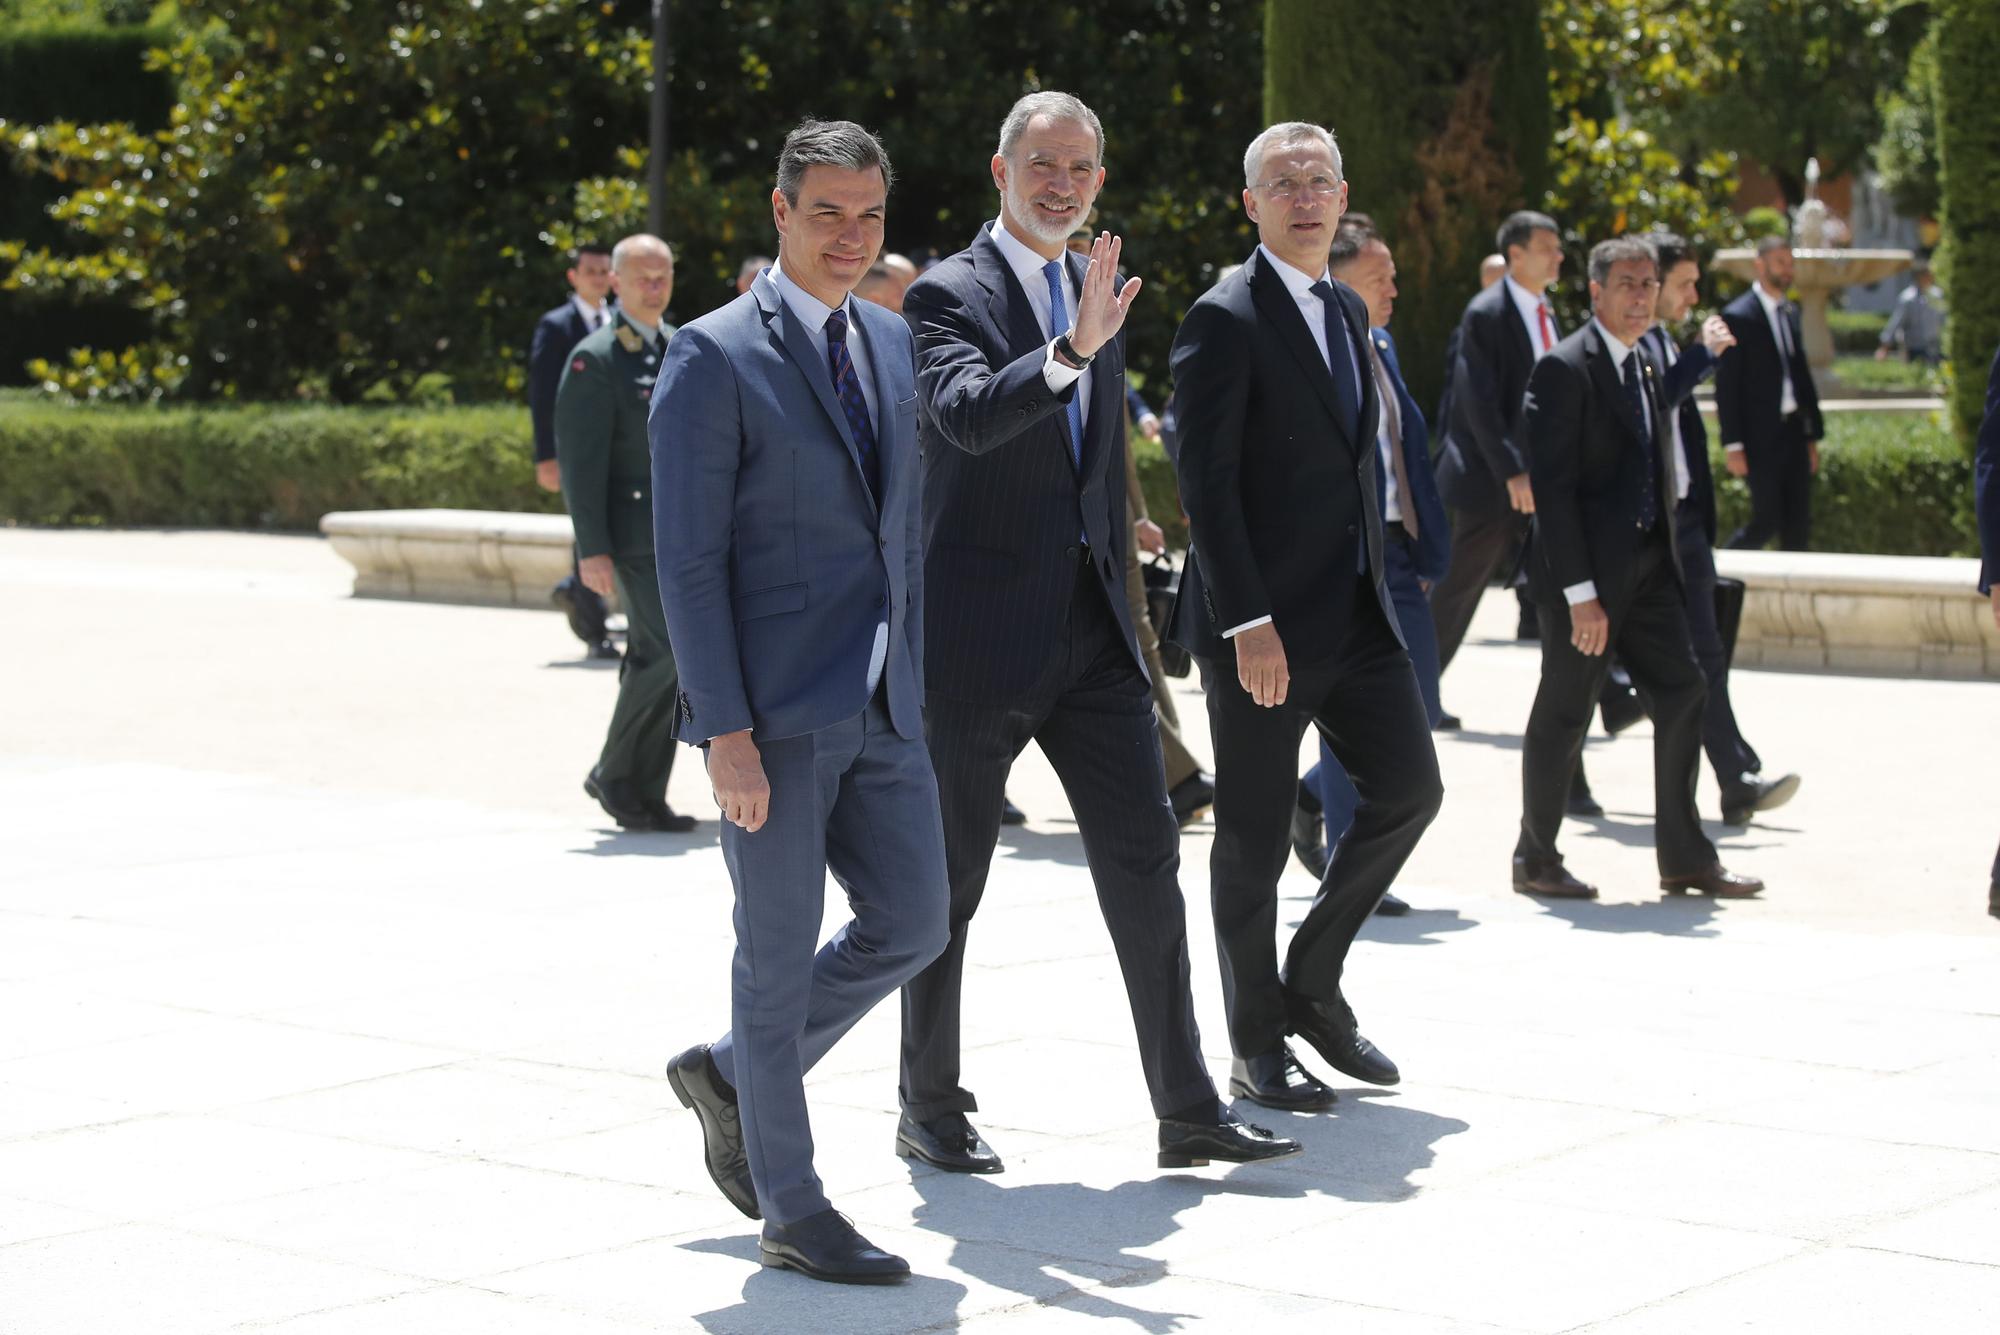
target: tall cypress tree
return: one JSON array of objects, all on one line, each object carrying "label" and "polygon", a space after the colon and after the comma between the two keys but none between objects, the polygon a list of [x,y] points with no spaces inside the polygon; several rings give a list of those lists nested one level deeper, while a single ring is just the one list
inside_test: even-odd
[{"label": "tall cypress tree", "polygon": [[1952,414],[1961,438],[1969,448],[1983,412],[1987,370],[2000,344],[2000,108],[1992,97],[1993,70],[2000,67],[2000,7],[1991,0],[1942,0],[1938,7],[1937,50],[1937,114],[1939,167],[1943,198],[1944,276],[1949,298],[1948,347],[1954,368]]},{"label": "tall cypress tree", "polygon": [[1443,382],[1445,345],[1477,283],[1478,261],[1491,250],[1498,222],[1515,208],[1539,205],[1546,187],[1552,126],[1547,61],[1536,0],[1475,0],[1393,5],[1357,0],[1266,0],[1265,103],[1266,121],[1307,120],[1334,130],[1350,187],[1349,208],[1371,214],[1395,252],[1399,292],[1393,326],[1412,391],[1425,406],[1434,403]]}]

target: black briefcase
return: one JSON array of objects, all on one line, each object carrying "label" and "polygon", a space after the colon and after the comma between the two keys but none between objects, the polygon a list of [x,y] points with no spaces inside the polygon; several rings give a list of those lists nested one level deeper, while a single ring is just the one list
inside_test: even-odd
[{"label": "black briefcase", "polygon": [[1191,658],[1183,647],[1168,641],[1167,634],[1179,589],[1180,573],[1163,553],[1152,556],[1142,567],[1149,617],[1158,640],[1162,667],[1170,677],[1185,678],[1191,670]]},{"label": "black briefcase", "polygon": [[1714,600],[1717,625],[1724,650],[1726,663],[1732,663],[1747,590],[1743,581],[1726,577],[1717,577],[1714,593]]}]

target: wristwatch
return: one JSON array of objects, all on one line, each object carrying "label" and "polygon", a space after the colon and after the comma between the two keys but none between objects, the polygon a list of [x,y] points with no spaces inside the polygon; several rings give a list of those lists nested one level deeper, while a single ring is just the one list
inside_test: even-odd
[{"label": "wristwatch", "polygon": [[1059,358],[1072,368],[1078,370],[1087,369],[1096,355],[1084,356],[1075,349],[1067,333],[1056,336],[1054,343],[1054,350]]}]

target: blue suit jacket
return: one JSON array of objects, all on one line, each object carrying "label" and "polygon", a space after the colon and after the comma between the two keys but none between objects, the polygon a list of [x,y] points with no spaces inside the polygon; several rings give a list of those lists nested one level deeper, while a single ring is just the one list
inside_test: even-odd
[{"label": "blue suit jacket", "polygon": [[655,546],[662,599],[682,689],[676,735],[690,743],[749,727],[761,738],[800,736],[852,718],[868,704],[867,672],[877,627],[890,627],[883,683],[894,728],[906,739],[922,737],[923,664],[919,457],[913,342],[898,316],[863,300],[850,304],[874,377],[882,493],[879,507],[866,482],[847,421],[835,396],[822,337],[799,324],[766,273],[736,300],[682,327],[668,346],[649,415],[654,491]]},{"label": "blue suit jacket", "polygon": [[[1409,493],[1400,498],[1400,505],[1413,509],[1420,535],[1413,549],[1413,563],[1420,578],[1433,583],[1442,579],[1450,563],[1450,525],[1429,458],[1429,430],[1401,375],[1394,339],[1385,328],[1373,328],[1369,333],[1394,387],[1400,415],[1404,461]],[[1386,507],[1387,472],[1377,468],[1377,508]]]},{"label": "blue suit jacket", "polygon": [[[1693,390],[1716,368],[1716,359],[1703,342],[1697,340],[1683,347],[1677,346],[1677,358],[1671,368],[1663,371],[1660,381],[1664,405],[1679,424],[1690,474],[1690,491],[1684,504],[1695,508],[1711,548],[1717,539],[1717,508],[1705,426]],[[1662,327],[1657,325],[1643,337],[1641,347],[1658,363],[1664,367],[1663,345],[1672,336]]]},{"label": "blue suit jacket", "polygon": [[2000,350],[1996,355],[1989,373],[1985,415],[1977,436],[1974,456],[1975,508],[1983,558],[1980,579],[1980,592],[1989,594],[1993,585],[2000,582]]},{"label": "blue suit jacket", "polygon": [[563,305],[546,312],[540,317],[531,342],[528,383],[534,443],[533,456],[536,463],[556,458],[554,426],[555,403],[562,376],[572,350],[591,332],[573,301],[565,301]]}]

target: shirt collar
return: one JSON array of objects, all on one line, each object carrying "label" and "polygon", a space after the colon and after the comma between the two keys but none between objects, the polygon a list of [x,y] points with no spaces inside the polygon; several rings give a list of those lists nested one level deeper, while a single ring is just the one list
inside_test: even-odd
[{"label": "shirt collar", "polygon": [[1530,292],[1509,274],[1503,276],[1502,281],[1517,308],[1532,327],[1537,323],[1538,308],[1546,302],[1545,294],[1540,297]]},{"label": "shirt collar", "polygon": [[844,297],[839,308],[828,306],[788,276],[781,259],[771,266],[768,272],[782,299],[793,314],[811,334],[821,334],[828,319],[836,309],[846,311],[851,328],[854,322],[851,297]]},{"label": "shirt collar", "polygon": [[1786,298],[1775,298],[1769,295],[1761,282],[1753,283],[1753,291],[1766,313],[1768,318],[1775,318],[1778,305]]},{"label": "shirt collar", "polygon": [[1596,328],[1609,354],[1613,358],[1614,367],[1622,377],[1625,361],[1636,349],[1636,344],[1629,347],[1619,340],[1597,317],[1593,316],[1592,323]]},{"label": "shirt collar", "polygon": [[1294,266],[1282,260],[1260,241],[1258,250],[1265,258],[1268,265],[1276,274],[1296,301],[1301,300],[1308,295],[1318,297],[1311,290],[1316,283],[1330,280],[1330,273],[1324,269],[1318,277],[1310,277]]},{"label": "shirt collar", "polygon": [[[1045,283],[1044,272],[1050,262],[1006,229],[1003,218],[996,218],[990,228],[990,234],[996,246],[1024,288],[1029,288],[1031,281]],[[1064,263],[1064,274],[1068,273],[1068,265]]]},{"label": "shirt collar", "polygon": [[572,294],[571,303],[576,310],[595,328],[599,322],[601,316],[609,314],[606,304],[601,304],[595,308],[590,307],[579,294]]},{"label": "shirt collar", "polygon": [[656,324],[649,327],[627,312],[621,311],[617,318],[625,324],[631,327],[644,338],[649,346],[657,342],[660,336],[660,327]]}]

